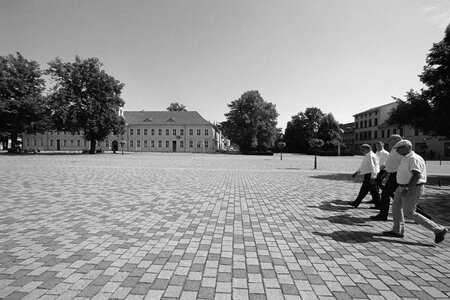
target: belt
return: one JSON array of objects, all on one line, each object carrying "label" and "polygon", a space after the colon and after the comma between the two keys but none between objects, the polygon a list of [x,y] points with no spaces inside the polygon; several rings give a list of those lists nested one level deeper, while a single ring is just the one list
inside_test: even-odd
[{"label": "belt", "polygon": [[[400,187],[405,187],[409,185],[406,184],[399,184]],[[414,186],[420,186],[425,184],[423,183],[419,183]]]}]

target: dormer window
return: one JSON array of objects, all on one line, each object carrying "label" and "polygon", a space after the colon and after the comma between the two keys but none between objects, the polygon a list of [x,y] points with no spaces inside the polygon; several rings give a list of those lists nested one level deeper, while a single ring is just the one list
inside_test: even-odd
[{"label": "dormer window", "polygon": [[174,118],[172,117],[171,117],[165,122],[176,122]]},{"label": "dormer window", "polygon": [[147,118],[142,122],[152,122],[152,120],[148,118]]}]

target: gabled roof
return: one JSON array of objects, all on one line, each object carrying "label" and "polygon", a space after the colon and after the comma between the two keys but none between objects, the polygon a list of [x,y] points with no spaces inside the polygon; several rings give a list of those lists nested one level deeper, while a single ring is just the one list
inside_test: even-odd
[{"label": "gabled roof", "polygon": [[369,109],[362,112],[360,112],[356,114],[353,115],[354,118],[355,116],[371,112],[377,111],[384,107],[391,106],[393,107],[397,105],[399,103],[396,101],[394,102],[393,102],[379,106],[372,108]]},{"label": "gabled roof", "polygon": [[132,125],[140,124],[153,125],[177,124],[184,125],[213,125],[204,119],[198,112],[194,111],[124,111],[123,114],[127,124]]}]

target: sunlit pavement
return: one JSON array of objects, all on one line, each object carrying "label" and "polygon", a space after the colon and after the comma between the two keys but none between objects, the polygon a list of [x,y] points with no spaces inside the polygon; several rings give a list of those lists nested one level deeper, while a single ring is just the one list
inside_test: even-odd
[{"label": "sunlit pavement", "polygon": [[[256,156],[185,154],[106,154],[98,155],[40,155],[20,156],[0,155],[0,298],[13,299],[317,299],[450,299],[450,234],[442,244],[434,245],[434,234],[409,221],[404,239],[384,237],[380,232],[391,229],[392,223],[370,221],[369,216],[376,214],[366,203],[355,209],[345,203],[356,196],[361,183],[349,178],[359,165],[361,157],[318,157],[318,170],[313,170],[313,157],[301,155]],[[450,174],[450,162],[427,162],[431,181],[421,205],[440,223],[450,226],[450,180],[441,174]]]}]

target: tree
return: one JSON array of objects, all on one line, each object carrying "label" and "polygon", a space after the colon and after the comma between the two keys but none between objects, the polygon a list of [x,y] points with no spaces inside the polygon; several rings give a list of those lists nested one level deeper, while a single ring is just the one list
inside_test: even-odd
[{"label": "tree", "polygon": [[292,118],[288,123],[285,131],[286,151],[291,152],[307,152],[311,148],[310,144],[310,140],[319,136],[319,132],[315,133],[315,129],[320,130],[320,125],[325,115],[320,109],[315,107],[306,108],[305,112],[301,112],[294,116]]},{"label": "tree", "polygon": [[231,110],[224,116],[228,119],[221,124],[224,134],[233,142],[237,144],[242,152],[255,151],[265,151],[274,147],[274,143],[277,136],[278,130],[276,127],[278,114],[275,105],[269,102],[265,102],[258,91],[247,91],[237,100],[232,101],[228,106]]},{"label": "tree", "polygon": [[45,87],[45,82],[42,76],[42,72],[38,63],[24,58],[18,51],[15,55],[0,56],[0,132],[6,132],[11,137],[11,148],[14,149],[17,144],[17,140],[20,134],[27,132],[27,133],[44,132],[46,127],[46,116],[48,116],[48,107],[42,93]]},{"label": "tree", "polygon": [[342,138],[340,134],[339,122],[337,122],[332,113],[327,113],[329,114],[324,115],[320,122],[318,133],[318,138],[325,142],[325,150],[331,150],[341,142]]},{"label": "tree", "polygon": [[74,133],[82,132],[85,138],[90,141],[91,146],[90,153],[95,153],[96,141],[103,141],[110,133],[117,134],[123,133],[124,129],[125,121],[119,114],[119,109],[124,106],[124,102],[121,98],[121,91],[124,85],[101,69],[102,65],[100,61],[96,58],[80,59],[77,55],[74,63],[69,62],[65,63],[57,58],[49,63],[48,75],[51,75],[55,83],[50,99],[51,106],[53,110],[52,118],[55,125],[56,130]]},{"label": "tree", "polygon": [[391,116],[388,121],[390,124],[411,125],[415,128],[421,130],[430,135],[450,137],[450,122],[447,121],[450,114],[450,24],[446,27],[444,39],[438,43],[434,43],[426,59],[426,64],[423,69],[422,73],[419,77],[426,87],[419,92],[411,90],[406,95],[406,102],[400,101],[398,106],[392,112]]},{"label": "tree", "polygon": [[186,108],[183,104],[180,104],[177,102],[173,103],[172,102],[168,108],[167,106],[167,110],[170,111],[187,111]]}]

